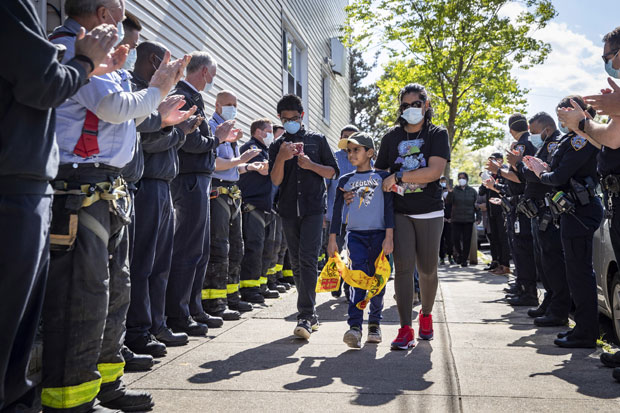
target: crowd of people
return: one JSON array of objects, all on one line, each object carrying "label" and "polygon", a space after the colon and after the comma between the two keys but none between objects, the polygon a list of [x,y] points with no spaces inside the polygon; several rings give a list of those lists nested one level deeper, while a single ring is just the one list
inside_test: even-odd
[{"label": "crowd of people", "polygon": [[[166,357],[167,347],[187,345],[190,336],[201,336],[295,287],[298,312],[294,335],[307,341],[320,326],[315,306],[319,256],[332,257],[345,252],[349,268],[371,278],[382,254],[393,259],[395,294],[401,327],[390,347],[407,350],[416,344],[412,306],[419,295],[418,339],[433,339],[432,315],[438,283],[439,256],[467,267],[473,223],[478,219],[478,195],[463,172],[452,191],[443,174],[451,155],[447,130],[434,124],[430,93],[420,84],[408,84],[399,91],[397,123],[382,138],[378,151],[370,134],[350,124],[343,128],[335,155],[324,135],[306,129],[301,98],[285,94],[274,108],[281,125],[265,117],[253,120],[247,140],[235,125],[238,101],[234,91],[217,92],[214,108],[206,108],[204,96],[209,94],[221,68],[209,53],[197,50],[175,61],[164,44],[139,40],[140,21],[124,9],[124,0],[65,0],[66,22],[47,37],[28,0],[17,0],[0,4],[1,29],[16,40],[8,45],[9,64],[0,71],[2,135],[0,149],[0,273],[0,321],[5,338],[0,345],[0,412],[24,411],[40,401],[44,412],[144,411],[155,405],[150,393],[125,388],[123,372],[151,369],[154,357]],[[551,116],[541,112],[529,120],[516,113],[508,121],[515,142],[504,166],[502,154],[492,155],[484,190],[492,237],[493,272],[508,273],[512,256],[518,281],[510,289],[509,304],[539,306],[529,312],[539,326],[565,325],[573,302],[576,327],[555,340],[561,347],[593,347],[598,337],[595,282],[592,266],[592,237],[604,214],[594,190],[600,172],[610,215],[620,193],[617,126],[619,88],[613,82],[601,96],[564,98],[557,107],[562,133]],[[351,347],[361,348],[365,289],[345,285],[349,327],[342,340]],[[367,342],[380,343],[384,288],[370,298]],[[609,75],[620,78],[620,27],[606,36],[604,58]],[[43,344],[41,389],[26,379],[30,353],[40,325]],[[620,218],[612,217],[612,234],[615,252],[620,253]],[[596,112],[588,104],[613,119],[605,125],[593,121]],[[547,289],[544,301],[538,305],[537,276]],[[620,357],[605,357],[604,363],[620,366]]]}]

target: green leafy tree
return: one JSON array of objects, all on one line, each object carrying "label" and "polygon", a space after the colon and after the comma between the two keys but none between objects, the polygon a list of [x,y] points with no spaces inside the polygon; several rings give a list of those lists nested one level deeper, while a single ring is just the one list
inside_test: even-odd
[{"label": "green leafy tree", "polygon": [[347,9],[348,15],[345,36],[349,44],[364,50],[372,44],[390,52],[390,59],[378,84],[380,90],[379,101],[384,122],[392,123],[396,118],[398,92],[403,85],[413,82],[423,84],[430,91],[436,116],[435,122],[447,128],[452,149],[461,142],[466,142],[474,149],[487,145],[504,136],[504,122],[505,116],[524,107],[526,90],[520,88],[511,71],[515,67],[526,69],[543,62],[550,51],[549,45],[532,37],[532,32],[544,26],[557,14],[550,0],[524,0],[525,11],[513,20],[499,13],[511,0],[352,0]]}]

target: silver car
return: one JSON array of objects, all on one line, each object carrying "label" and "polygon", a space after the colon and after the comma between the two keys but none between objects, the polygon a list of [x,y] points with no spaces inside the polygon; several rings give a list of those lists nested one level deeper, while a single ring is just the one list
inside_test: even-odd
[{"label": "silver car", "polygon": [[593,251],[594,269],[596,274],[597,284],[598,307],[600,312],[612,320],[615,335],[617,340],[620,340],[620,273],[618,264],[611,243],[609,230],[610,226],[610,220],[604,219],[600,228],[595,232],[594,237]]}]

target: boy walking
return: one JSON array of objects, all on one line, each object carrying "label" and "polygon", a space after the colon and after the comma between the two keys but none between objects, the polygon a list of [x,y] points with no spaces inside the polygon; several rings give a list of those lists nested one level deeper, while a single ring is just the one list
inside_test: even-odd
[{"label": "boy walking", "polygon": [[[341,229],[342,210],[344,203],[344,192],[352,192],[354,196],[347,215],[345,245],[348,251],[351,270],[362,270],[367,275],[372,277],[375,273],[374,263],[383,250],[384,254],[390,254],[393,249],[393,231],[394,225],[393,192],[382,192],[383,179],[390,173],[372,170],[371,163],[375,150],[372,138],[367,133],[359,132],[339,141],[339,148],[346,149],[350,163],[355,167],[356,171],[342,176],[338,182],[329,237],[328,253],[331,258],[338,250],[337,239]],[[361,348],[363,313],[356,305],[366,297],[367,291],[359,288],[350,287],[350,297],[348,313],[349,317],[348,322],[350,329],[344,334],[343,341],[351,348]],[[380,325],[385,287],[370,300],[368,343],[378,343],[382,341]]]}]

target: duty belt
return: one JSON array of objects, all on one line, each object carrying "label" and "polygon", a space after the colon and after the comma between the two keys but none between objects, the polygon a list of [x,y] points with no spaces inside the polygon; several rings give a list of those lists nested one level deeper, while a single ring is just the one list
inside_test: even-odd
[{"label": "duty belt", "polygon": [[90,206],[100,200],[111,201],[113,202],[123,198],[127,197],[127,184],[121,176],[110,182],[102,182],[91,184],[73,184],[69,182],[60,180],[51,183],[55,191],[54,195],[85,195],[81,207],[85,208]]},{"label": "duty belt", "polygon": [[221,186],[215,187],[211,192],[210,199],[214,199],[221,195],[228,195],[231,199],[236,200],[241,199],[241,191],[237,185],[234,185],[230,187]]}]

